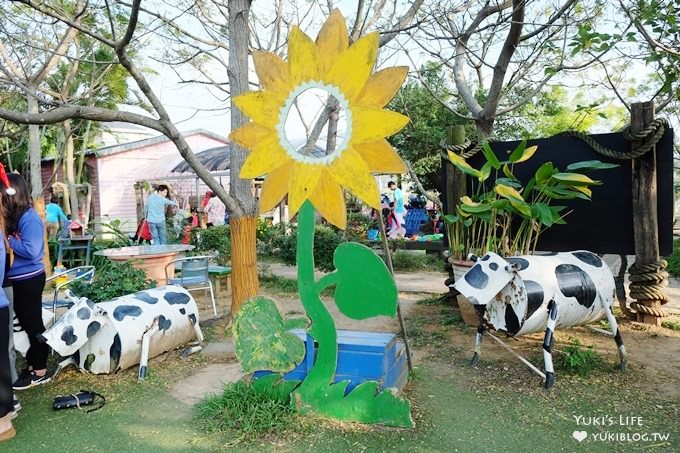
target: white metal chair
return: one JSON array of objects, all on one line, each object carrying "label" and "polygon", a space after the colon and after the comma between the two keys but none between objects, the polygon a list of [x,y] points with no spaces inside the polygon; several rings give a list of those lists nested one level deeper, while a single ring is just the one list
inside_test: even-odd
[{"label": "white metal chair", "polygon": [[53,318],[53,323],[56,322],[56,312],[58,304],[58,299],[59,291],[77,280],[91,282],[96,270],[94,266],[78,266],[53,275],[46,279],[46,282],[55,281],[54,292],[52,304]]},{"label": "white metal chair", "polygon": [[[200,256],[186,257],[174,260],[166,265],[165,270],[166,280],[166,284],[171,285],[178,285],[183,287],[189,291],[200,290],[209,290],[211,298],[214,315],[215,319],[217,315],[216,305],[212,283],[209,277],[209,261],[214,256]],[[178,269],[181,273],[179,277],[170,278],[168,272],[170,266],[174,269],[176,264],[179,264]]]}]

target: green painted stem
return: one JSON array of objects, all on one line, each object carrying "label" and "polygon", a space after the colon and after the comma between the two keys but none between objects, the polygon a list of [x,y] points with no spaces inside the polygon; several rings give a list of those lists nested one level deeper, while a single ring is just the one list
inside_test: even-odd
[{"label": "green painted stem", "polygon": [[337,333],[333,319],[320,298],[320,292],[315,281],[313,251],[315,219],[313,205],[307,200],[300,209],[298,216],[297,247],[297,262],[299,295],[306,312],[312,323],[309,333],[318,343],[317,357],[314,366],[309,372],[307,377],[296,391],[303,404],[323,396],[334,377],[337,361]]}]

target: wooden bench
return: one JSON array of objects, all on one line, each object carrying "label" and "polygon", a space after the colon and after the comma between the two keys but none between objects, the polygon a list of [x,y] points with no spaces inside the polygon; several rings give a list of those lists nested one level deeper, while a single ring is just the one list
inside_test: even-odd
[{"label": "wooden bench", "polygon": [[213,285],[217,295],[224,291],[229,291],[229,282],[230,276],[232,271],[230,266],[226,266],[214,265],[210,264],[208,270],[209,275],[213,283]]}]

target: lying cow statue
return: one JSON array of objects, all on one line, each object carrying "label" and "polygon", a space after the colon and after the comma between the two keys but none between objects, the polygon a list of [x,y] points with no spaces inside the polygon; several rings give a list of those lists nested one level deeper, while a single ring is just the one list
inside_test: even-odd
[{"label": "lying cow statue", "polygon": [[179,286],[164,286],[143,291],[96,304],[85,298],[78,298],[67,292],[67,297],[75,303],[54,325],[44,332],[43,336],[48,345],[64,358],[69,356],[80,369],[97,374],[113,373],[140,363],[139,377],[144,380],[147,360],[196,339],[204,340],[199,325],[197,304],[187,290]]},{"label": "lying cow statue", "polygon": [[480,348],[486,322],[495,329],[505,331],[510,337],[545,331],[543,346],[545,367],[545,388],[550,389],[554,383],[554,372],[552,360],[553,334],[555,329],[573,327],[595,322],[606,317],[618,348],[621,370],[626,370],[627,356],[612,309],[612,303],[615,298],[615,282],[609,267],[596,255],[587,251],[569,252],[504,258],[494,253],[488,253],[481,258],[473,257],[474,265],[452,286],[472,303],[480,317],[472,365],[476,366],[479,360]]}]

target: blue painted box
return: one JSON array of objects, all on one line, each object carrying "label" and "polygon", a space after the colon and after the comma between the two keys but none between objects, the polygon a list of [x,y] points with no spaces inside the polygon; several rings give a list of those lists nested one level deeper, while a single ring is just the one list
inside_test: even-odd
[{"label": "blue painted box", "polygon": [[[397,340],[396,335],[389,333],[382,333],[338,330],[338,363],[334,382],[346,380],[350,381],[347,390],[351,390],[362,382],[373,380],[379,382],[379,388],[394,387],[401,391],[407,380],[408,372],[404,344]],[[293,370],[284,375],[285,380],[303,380],[313,365],[318,345],[303,329],[295,329],[290,331],[306,342],[306,355],[302,362]],[[259,371],[253,374],[255,378],[271,373],[268,371]]]}]

